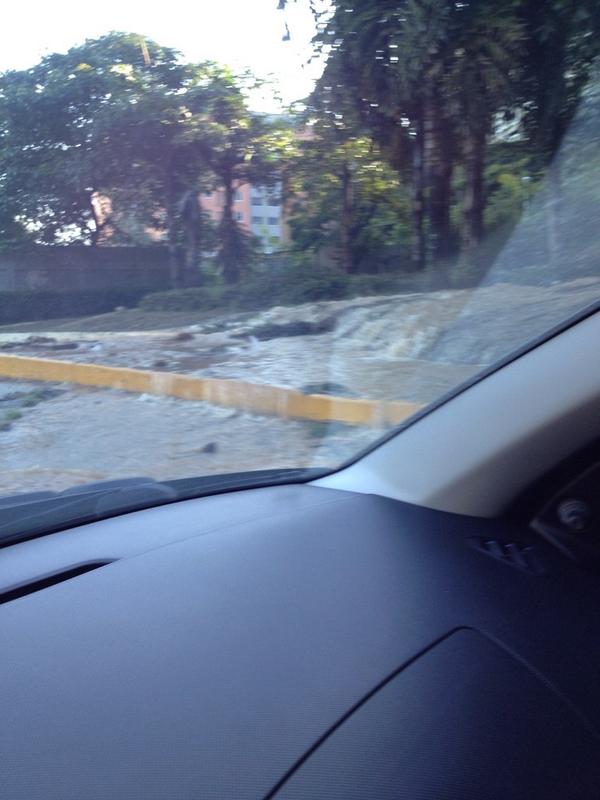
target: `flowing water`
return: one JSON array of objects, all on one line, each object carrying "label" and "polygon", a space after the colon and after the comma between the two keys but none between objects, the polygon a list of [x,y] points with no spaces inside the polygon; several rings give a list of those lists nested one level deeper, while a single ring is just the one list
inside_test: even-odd
[{"label": "flowing water", "polygon": [[[140,332],[0,334],[0,352],[249,381],[293,388],[309,393],[326,393],[383,400],[403,400],[425,405],[598,297],[600,281],[583,279],[544,288],[501,283],[472,290],[456,290],[314,303],[291,308],[281,307],[250,315],[236,315],[179,329]],[[166,478],[272,467],[337,465],[381,435],[382,429],[262,417],[197,402],[69,385],[47,387],[4,381],[0,383],[0,493],[57,487],[112,477],[138,475]]]}]

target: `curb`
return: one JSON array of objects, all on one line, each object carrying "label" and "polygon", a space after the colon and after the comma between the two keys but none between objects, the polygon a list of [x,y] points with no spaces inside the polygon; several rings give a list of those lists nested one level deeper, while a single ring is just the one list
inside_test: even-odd
[{"label": "curb", "polygon": [[325,422],[333,421],[356,425],[390,426],[398,424],[422,407],[415,403],[368,400],[316,394],[307,395],[293,389],[230,379],[202,378],[185,374],[162,372],[12,355],[0,355],[0,377],[25,380],[74,383],[81,385],[118,389],[131,392],[164,396],[170,396],[228,407],[255,414]]}]

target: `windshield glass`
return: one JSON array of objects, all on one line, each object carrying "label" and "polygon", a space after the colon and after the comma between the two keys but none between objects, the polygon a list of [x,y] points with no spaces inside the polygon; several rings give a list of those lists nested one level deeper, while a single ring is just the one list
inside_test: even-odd
[{"label": "windshield glass", "polygon": [[405,0],[222,0],[218,4],[103,2],[100,14],[86,14],[71,0],[11,6],[0,32],[0,494],[64,489],[81,484],[143,475],[158,480],[280,468],[335,468],[433,401],[600,298],[599,242],[600,160],[600,12],[597,2]]}]

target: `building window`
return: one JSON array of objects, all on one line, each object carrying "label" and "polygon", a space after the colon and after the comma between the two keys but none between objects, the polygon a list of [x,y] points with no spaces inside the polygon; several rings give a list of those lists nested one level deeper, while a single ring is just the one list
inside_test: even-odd
[{"label": "building window", "polygon": [[263,202],[261,197],[253,196],[251,199],[251,204],[254,206],[259,206],[263,204]]},{"label": "building window", "polygon": [[242,194],[240,190],[234,192],[234,201],[237,202],[241,202],[242,198]]},{"label": "building window", "polygon": [[258,216],[253,216],[252,219],[252,224],[256,225],[260,225],[263,224],[264,220],[262,217]]},{"label": "building window", "polygon": [[242,220],[242,213],[238,211],[237,210],[234,214],[234,216],[235,220],[240,221]]},{"label": "building window", "polygon": [[268,220],[268,224],[274,226],[274,225],[278,225],[279,221],[278,217],[269,217]]}]

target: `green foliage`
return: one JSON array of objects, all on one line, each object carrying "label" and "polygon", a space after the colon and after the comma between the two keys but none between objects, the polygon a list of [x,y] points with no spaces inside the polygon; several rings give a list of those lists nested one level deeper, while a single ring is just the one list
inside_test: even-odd
[{"label": "green foliage", "polygon": [[288,202],[291,210],[290,225],[294,248],[301,261],[309,264],[322,249],[328,250],[347,274],[365,271],[378,272],[382,251],[386,248],[406,245],[409,236],[410,214],[407,194],[397,175],[386,162],[377,146],[368,138],[320,122],[310,127],[310,138],[300,144],[288,184]]},{"label": "green foliage", "polygon": [[486,229],[489,233],[502,226],[516,224],[528,201],[539,188],[539,175],[534,172],[532,161],[526,143],[518,141],[492,144],[488,149],[488,161],[485,171],[485,192],[486,196],[485,225]]},{"label": "green foliage", "polygon": [[112,33],[62,53],[48,56],[32,69],[0,75],[0,234],[7,243],[30,237],[39,242],[134,243],[148,241],[148,227],[169,241],[174,283],[185,285],[197,274],[201,251],[212,247],[214,236],[197,204],[200,191],[222,187],[227,199],[217,234],[225,278],[235,283],[242,265],[249,261],[250,249],[233,218],[231,204],[234,187],[249,181],[255,185],[275,183],[279,161],[291,138],[290,131],[248,110],[245,90],[249,77],[238,77],[213,63],[183,64],[176,52],[134,34]]},{"label": "green foliage", "polygon": [[537,168],[548,165],[559,146],[576,112],[582,92],[589,80],[600,51],[600,7],[596,0],[557,0],[542,3],[537,0],[517,0],[516,11],[526,32],[527,45],[521,82],[519,88],[521,93],[519,107],[522,113],[521,124]]},{"label": "green foliage", "polygon": [[429,260],[452,255],[452,224],[459,227],[466,256],[480,244],[486,226],[499,226],[517,215],[524,197],[516,181],[524,174],[520,170],[499,172],[490,179],[491,158],[487,148],[496,140],[513,138],[525,144],[529,162],[527,173],[534,177],[548,165],[571,121],[600,49],[600,6],[592,0],[574,4],[569,0],[541,3],[536,0],[483,0],[467,3],[450,3],[443,0],[369,0],[359,3],[337,0],[318,16],[317,49],[326,62],[312,104],[332,128],[342,129],[350,126],[376,141],[405,184],[411,185],[413,261],[420,268]]},{"label": "green foliage", "polygon": [[348,106],[367,132],[378,142],[401,177],[409,178],[412,195],[412,258],[415,268],[423,268],[429,257],[447,256],[451,248],[450,215],[452,172],[458,162],[464,166],[464,187],[463,240],[468,248],[482,236],[485,198],[482,192],[482,177],[485,159],[485,144],[496,115],[508,110],[515,95],[513,84],[519,68],[519,55],[523,37],[522,25],[514,13],[514,0],[483,0],[477,3],[449,3],[444,0],[372,0],[357,7],[348,1],[339,0],[317,39],[317,46],[326,58],[325,71],[317,86],[316,98],[334,127],[343,127]]},{"label": "green foliage", "polygon": [[[259,307],[265,301],[292,302],[348,295],[357,273],[420,269],[432,264],[442,273],[454,268],[457,280],[476,264],[484,232],[493,233],[514,223],[542,178],[571,124],[588,80],[598,80],[593,64],[600,53],[600,8],[595,0],[539,2],[535,0],[483,0],[461,3],[444,0],[335,0],[319,14],[316,47],[326,65],[302,117],[285,123],[251,112],[247,94],[256,81],[211,62],[186,64],[177,52],[135,34],[111,33],[62,53],[47,55],[31,69],[0,74],[0,249],[31,242],[139,243],[148,241],[149,232],[168,243],[174,287],[187,287],[202,279],[206,285],[186,296],[201,307]],[[262,278],[256,271],[257,242],[237,224],[233,210],[234,192],[243,184],[283,188],[293,242],[294,271]],[[202,192],[219,189],[225,199],[221,217],[213,226],[198,204]],[[592,178],[578,172],[578,189],[593,203],[598,195]],[[212,284],[202,253],[213,252],[223,284]],[[335,263],[340,271],[312,268],[314,263]],[[568,243],[577,223],[560,233]]]},{"label": "green foliage", "polygon": [[12,423],[22,418],[23,415],[22,412],[17,409],[9,409],[5,411],[0,411],[0,432],[8,431],[12,427]]},{"label": "green foliage", "polygon": [[218,229],[218,260],[227,283],[234,284],[239,281],[242,270],[251,263],[254,244],[237,223],[233,215],[233,200],[235,188],[244,184],[273,186],[281,176],[282,161],[293,151],[293,136],[289,126],[273,122],[249,110],[245,93],[250,77],[243,80],[234,76],[230,70],[211,64],[193,74],[188,87],[189,109],[183,116],[179,140],[205,163],[214,177],[214,186],[223,188],[224,200],[223,213]]},{"label": "green foliage", "polygon": [[126,139],[115,134],[112,123],[149,95],[170,95],[177,83],[181,69],[177,62],[177,54],[152,42],[146,43],[153,61],[146,63],[138,35],[113,33],[71,49],[65,54],[54,54],[44,57],[40,63],[28,70],[4,73],[0,79],[0,173],[9,214],[17,214],[23,225],[34,233],[38,241],[59,242],[66,238],[92,242],[99,236],[102,223],[97,217],[93,202],[95,194],[109,191],[131,172],[131,150],[125,146]]},{"label": "green foliage", "polygon": [[278,305],[289,306],[328,300],[338,300],[358,296],[387,294],[420,288],[413,278],[400,275],[363,275],[349,276],[335,270],[312,268],[294,268],[271,273],[255,274],[235,288],[220,283],[212,286],[150,293],[139,302],[139,308],[148,311],[209,311],[258,310]]},{"label": "green foliage", "polygon": [[492,230],[504,224],[516,222],[521,214],[527,191],[521,178],[517,175],[507,172],[499,172],[494,176],[495,190],[488,202],[485,213],[485,222],[487,230]]},{"label": "green foliage", "polygon": [[208,310],[216,308],[221,301],[222,292],[213,288],[192,287],[185,289],[177,289],[151,293],[144,296],[138,304],[139,308],[146,311],[189,311]]}]

